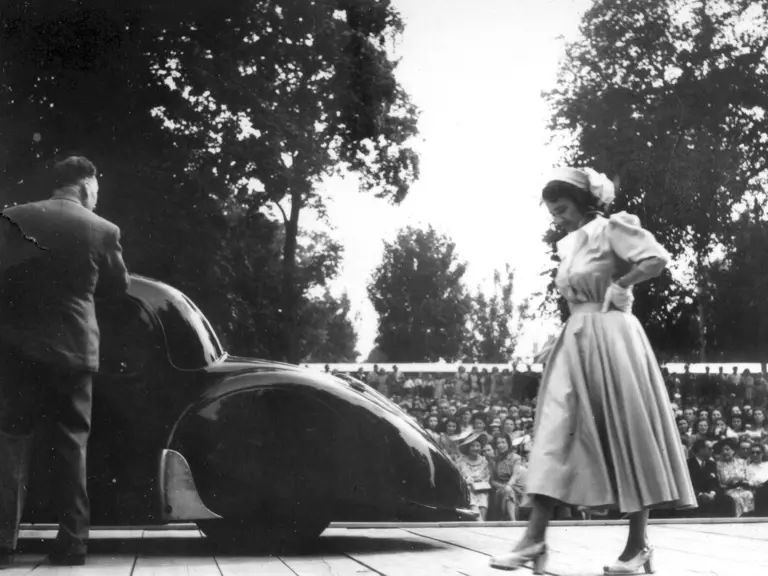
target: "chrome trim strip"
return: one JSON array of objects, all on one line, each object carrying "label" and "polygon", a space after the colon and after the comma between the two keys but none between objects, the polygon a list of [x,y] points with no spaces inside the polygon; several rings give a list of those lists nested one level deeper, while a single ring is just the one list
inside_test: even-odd
[{"label": "chrome trim strip", "polygon": [[164,449],[161,456],[159,469],[161,517],[164,522],[170,522],[211,519],[218,519],[222,517],[209,510],[202,501],[197,490],[188,462],[179,452],[169,449]]}]

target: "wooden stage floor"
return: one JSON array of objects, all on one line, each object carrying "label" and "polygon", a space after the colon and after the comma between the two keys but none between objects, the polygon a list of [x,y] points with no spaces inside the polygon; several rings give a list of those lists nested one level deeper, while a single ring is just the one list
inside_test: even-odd
[{"label": "wooden stage floor", "polygon": [[[312,548],[301,554],[274,557],[216,555],[198,531],[190,525],[157,529],[109,529],[92,531],[88,565],[74,568],[50,566],[45,555],[55,532],[47,527],[24,527],[17,564],[1,572],[5,576],[39,575],[96,576],[321,576],[489,576],[510,573],[491,569],[488,564],[489,557],[506,551],[522,534],[523,524],[475,524],[454,525],[332,525]],[[661,576],[735,576],[768,575],[768,518],[762,522],[702,523],[652,521],[648,535],[656,550],[657,574]],[[623,545],[627,529],[625,522],[560,522],[550,527],[549,538],[551,552],[547,573],[560,576],[602,574],[602,566],[617,556]],[[523,568],[513,574],[531,574],[531,569]]]}]

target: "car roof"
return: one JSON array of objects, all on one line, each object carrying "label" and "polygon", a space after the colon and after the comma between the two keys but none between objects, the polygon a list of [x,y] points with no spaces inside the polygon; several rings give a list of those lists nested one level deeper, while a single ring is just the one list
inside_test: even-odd
[{"label": "car roof", "polygon": [[186,369],[197,369],[208,365],[224,355],[224,350],[215,332],[206,318],[194,302],[179,290],[159,281],[132,273],[128,294],[144,302],[151,310],[162,325],[171,362],[179,368]]}]

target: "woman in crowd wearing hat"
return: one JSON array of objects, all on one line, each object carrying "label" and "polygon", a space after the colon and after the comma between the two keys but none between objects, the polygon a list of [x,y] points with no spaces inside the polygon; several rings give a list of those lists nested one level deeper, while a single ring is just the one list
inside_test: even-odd
[{"label": "woman in crowd wearing hat", "polygon": [[747,461],[735,457],[737,445],[734,439],[726,439],[717,443],[714,448],[714,454],[718,456],[717,465],[718,480],[725,492],[735,503],[736,518],[755,510],[754,495],[748,482],[747,473]]},{"label": "woman in crowd wearing hat", "polygon": [[697,505],[663,377],[651,346],[639,321],[631,313],[633,285],[660,275],[670,256],[634,216],[622,212],[606,218],[605,213],[614,196],[614,183],[591,169],[557,169],[541,194],[555,224],[568,234],[557,243],[560,264],[555,284],[569,304],[570,316],[547,359],[539,392],[532,448],[526,481],[532,515],[523,538],[510,553],[491,559],[491,566],[510,570],[531,562],[540,574],[547,555],[545,532],[556,504],[616,509],[630,517],[629,538],[618,559],[603,569],[606,574],[631,574],[644,567],[651,572],[653,552],[645,533],[650,508],[691,508]]},{"label": "woman in crowd wearing hat", "polygon": [[452,460],[457,461],[460,456],[458,445],[462,438],[468,436],[471,432],[462,433],[460,430],[458,421],[453,417],[449,417],[443,425],[444,430],[440,435],[438,442],[445,452],[450,456]]},{"label": "woman in crowd wearing hat", "polygon": [[513,450],[512,439],[508,434],[501,434],[493,438],[492,442],[496,453],[495,457],[490,461],[491,467],[491,484],[493,488],[489,504],[490,519],[510,520],[517,521],[518,494],[514,491],[514,483],[522,458]]},{"label": "woman in crowd wearing hat", "polygon": [[459,470],[469,485],[471,498],[471,505],[473,510],[478,513],[480,522],[485,520],[488,506],[488,498],[491,487],[490,483],[491,473],[488,459],[482,455],[483,448],[487,442],[487,433],[476,433],[471,434],[459,444],[459,449],[462,455],[457,462]]}]

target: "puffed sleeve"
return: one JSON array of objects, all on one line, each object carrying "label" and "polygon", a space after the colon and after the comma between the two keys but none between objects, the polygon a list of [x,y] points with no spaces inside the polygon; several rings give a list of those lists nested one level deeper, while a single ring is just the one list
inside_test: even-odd
[{"label": "puffed sleeve", "polygon": [[608,230],[608,237],[611,248],[619,258],[633,264],[637,263],[650,258],[658,258],[666,264],[670,259],[670,255],[656,240],[652,233],[642,228],[639,217],[623,212],[610,216]]}]

